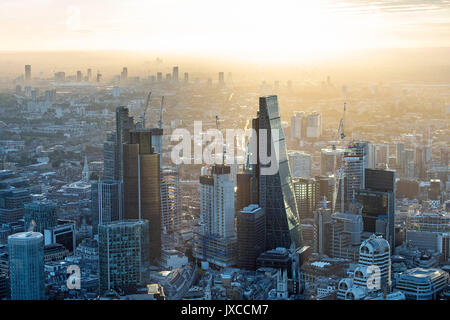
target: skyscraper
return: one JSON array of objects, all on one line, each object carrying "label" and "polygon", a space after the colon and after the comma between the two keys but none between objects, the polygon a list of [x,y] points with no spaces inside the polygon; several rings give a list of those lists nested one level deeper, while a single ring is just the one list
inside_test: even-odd
[{"label": "skyscraper", "polygon": [[300,139],[298,140],[305,138],[306,128],[306,119],[305,112],[295,111],[293,116],[291,118],[291,129],[290,138],[293,139]]},{"label": "skyscraper", "polygon": [[123,180],[123,144],[128,143],[130,138],[130,130],[134,129],[134,124],[133,117],[130,117],[128,108],[121,106],[116,109],[116,148],[115,153],[117,158],[115,160],[116,171],[115,176],[115,180]]},{"label": "skyscraper", "polygon": [[44,269],[44,238],[42,234],[37,232],[23,232],[12,235],[8,237],[9,262],[9,266],[11,290],[11,300],[41,300],[45,298]]},{"label": "skyscraper", "polygon": [[[277,173],[271,175],[263,174],[262,169],[266,168],[271,165],[261,164],[260,155],[258,155],[256,170],[259,182],[259,204],[266,214],[266,249],[273,249],[279,247],[289,248],[293,242],[295,247],[301,247],[301,229],[289,166],[284,135],[281,125],[277,96],[265,96],[259,98],[259,109],[258,116],[253,122],[253,127],[257,133],[257,142],[259,151],[263,142],[259,140],[259,133],[265,128],[268,135],[267,142],[267,153],[275,152],[274,146],[276,142],[279,146],[278,169]],[[277,142],[272,137],[271,130],[277,130],[279,133]]]},{"label": "skyscraper", "polygon": [[126,82],[128,79],[128,72],[127,67],[123,67],[123,71],[122,69],[120,80],[123,82]]},{"label": "skyscraper", "polygon": [[223,165],[216,165],[212,167],[210,174],[200,176],[200,211],[201,229],[200,233],[195,235],[194,257],[211,263],[220,267],[228,267],[234,265],[236,261],[236,244],[235,223],[234,219],[235,215],[234,188],[234,184],[230,177],[230,167]]},{"label": "skyscraper", "polygon": [[31,65],[25,65],[25,79],[26,81],[30,81],[31,79]]},{"label": "skyscraper", "polygon": [[172,79],[174,82],[178,82],[179,80],[179,68],[180,67],[177,66],[173,67]]},{"label": "skyscraper", "polygon": [[[365,179],[365,169],[368,168],[368,156],[369,142],[355,142],[350,144],[344,153],[344,200],[348,203],[352,200],[356,191],[364,187]],[[339,191],[338,196],[339,200],[341,195]],[[337,204],[341,203],[337,200]],[[344,209],[340,208],[341,212]]]},{"label": "skyscraper", "polygon": [[149,242],[149,224],[147,220],[124,220],[99,225],[99,266],[100,288],[100,294],[104,294],[111,290],[127,293],[132,291],[137,286],[146,284],[146,276],[148,272],[149,262],[149,254],[148,250]]},{"label": "skyscraper", "polygon": [[364,187],[356,191],[356,199],[362,204],[363,226],[365,232],[377,233],[382,235],[389,243],[393,250],[395,247],[395,213],[396,175],[394,170],[387,170],[365,169],[365,182]]},{"label": "skyscraper", "polygon": [[316,208],[316,203],[318,198],[316,194],[317,190],[315,178],[306,179],[302,178],[293,179],[293,184],[295,196],[297,204],[298,212],[300,219],[313,218],[313,213]]},{"label": "skyscraper", "polygon": [[104,171],[103,178],[106,180],[118,180],[119,178],[118,166],[116,163],[118,157],[116,154],[117,147],[116,140],[116,132],[108,132],[106,140],[104,143]]},{"label": "skyscraper", "polygon": [[321,137],[322,133],[322,118],[320,113],[314,112],[307,116],[306,125],[306,136],[309,138],[316,139]]},{"label": "skyscraper", "polygon": [[92,225],[94,229],[94,233],[98,233],[96,229],[99,224],[120,220],[122,216],[122,211],[121,213],[122,206],[120,194],[122,193],[122,185],[119,181],[109,180],[100,180],[92,182],[91,191],[91,197],[93,220]]},{"label": "skyscraper", "polygon": [[181,220],[180,213],[181,205],[181,201],[178,170],[177,168],[162,168],[161,173],[161,205],[162,227],[165,232],[169,234],[179,231]]},{"label": "skyscraper", "polygon": [[127,219],[145,219],[149,221],[150,231],[150,259],[159,259],[161,252],[161,202],[160,185],[161,181],[160,174],[160,155],[153,152],[151,131],[147,129],[141,130],[133,130],[129,133],[130,137],[129,142],[123,145],[123,187],[124,217]]}]

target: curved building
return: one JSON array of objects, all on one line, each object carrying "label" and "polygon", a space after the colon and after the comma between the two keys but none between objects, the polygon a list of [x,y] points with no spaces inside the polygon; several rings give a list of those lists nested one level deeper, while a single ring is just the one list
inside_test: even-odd
[{"label": "curved building", "polygon": [[[376,268],[379,268],[380,278],[380,283],[379,281],[380,288],[373,288],[376,289],[385,289],[391,285],[391,268],[390,249],[389,242],[383,238],[379,236],[373,234],[370,238],[366,240],[361,244],[359,254],[359,265],[364,267],[371,268],[365,271],[376,274]],[[376,282],[374,285],[377,286]],[[355,275],[356,277],[356,270]]]}]

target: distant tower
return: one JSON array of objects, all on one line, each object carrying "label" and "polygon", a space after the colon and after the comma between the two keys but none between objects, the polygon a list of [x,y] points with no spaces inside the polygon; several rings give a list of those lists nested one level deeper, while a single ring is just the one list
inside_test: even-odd
[{"label": "distant tower", "polygon": [[25,79],[26,81],[30,81],[31,79],[31,65],[25,65]]},{"label": "distant tower", "polygon": [[219,87],[221,87],[225,85],[224,76],[224,72],[219,72],[218,79],[219,83]]},{"label": "distant tower", "polygon": [[178,82],[179,78],[179,68],[180,67],[177,66],[173,67],[172,79],[174,82]]},{"label": "distant tower", "polygon": [[45,297],[44,266],[44,238],[42,234],[37,232],[24,232],[17,233],[8,237],[9,260],[11,295],[11,300],[43,300]]},{"label": "distant tower", "polygon": [[89,181],[89,169],[88,165],[87,156],[85,155],[83,171],[82,172],[82,181],[87,182]]},{"label": "distant tower", "polygon": [[126,81],[127,81],[128,76],[128,72],[127,67],[123,67],[123,69],[121,73],[121,78],[120,80],[125,82]]}]

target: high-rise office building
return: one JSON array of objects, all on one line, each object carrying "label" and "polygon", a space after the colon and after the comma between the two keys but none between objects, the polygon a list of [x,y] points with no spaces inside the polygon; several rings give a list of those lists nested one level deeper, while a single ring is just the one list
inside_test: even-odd
[{"label": "high-rise office building", "polygon": [[321,175],[332,175],[337,169],[341,167],[342,161],[342,155],[344,151],[340,148],[333,147],[331,148],[325,148],[321,149]]},{"label": "high-rise office building", "polygon": [[130,138],[130,130],[134,130],[134,122],[133,117],[129,116],[129,112],[128,108],[121,106],[116,109],[116,140],[115,138],[116,145],[115,154],[116,156],[115,161],[116,171],[114,180],[123,180],[123,145],[129,142]]},{"label": "high-rise office building", "polygon": [[317,139],[321,137],[322,133],[322,118],[320,113],[314,112],[307,116],[306,125],[306,134],[307,138]]},{"label": "high-rise office building", "polygon": [[116,139],[116,132],[108,132],[107,135],[106,140],[104,143],[104,166],[103,179],[108,180],[118,180],[119,178],[118,166],[116,163],[118,157],[116,153],[117,148]]},{"label": "high-rise office building", "polygon": [[219,87],[223,87],[225,84],[224,76],[224,72],[219,72],[218,77],[218,83]]},{"label": "high-rise office building", "polygon": [[146,284],[149,264],[149,254],[148,250],[149,244],[149,224],[147,220],[123,220],[99,225],[99,268],[100,294],[104,294],[112,290],[125,293],[130,292],[138,286]]},{"label": "high-rise office building", "polygon": [[293,185],[295,197],[297,204],[298,212],[300,219],[313,218],[313,213],[316,208],[317,201],[318,199],[316,182],[314,178],[304,179],[306,178],[293,178]]},{"label": "high-rise office building", "polygon": [[82,80],[82,73],[81,71],[77,71],[76,80],[77,82],[81,82]]},{"label": "high-rise office building", "polygon": [[312,161],[311,160],[311,155],[305,152],[297,151],[288,151],[289,162],[291,173],[293,178],[310,178],[311,172]]},{"label": "high-rise office building", "polygon": [[127,67],[123,67],[123,69],[121,73],[120,80],[120,81],[125,82],[128,80],[128,71]]},{"label": "high-rise office building", "polygon": [[157,72],[157,82],[162,82],[163,78],[163,76],[162,72]]},{"label": "high-rise office building", "polygon": [[174,82],[178,82],[179,80],[179,68],[180,67],[177,66],[173,67],[172,78],[172,79]]},{"label": "high-rise office building", "polygon": [[162,226],[163,232],[170,234],[174,233],[179,231],[181,222],[180,212],[181,208],[181,200],[179,180],[179,175],[178,168],[170,168],[166,167],[161,169],[161,208]]},{"label": "high-rise office building", "polygon": [[0,224],[14,223],[23,218],[24,214],[24,204],[32,201],[29,189],[22,189],[18,188],[16,189],[0,191]]},{"label": "high-rise office building", "polygon": [[24,210],[25,230],[30,231],[39,232],[43,234],[45,229],[53,227],[57,225],[57,209],[56,205],[51,202],[47,200],[42,201],[27,203],[24,206]]},{"label": "high-rise office building", "polygon": [[42,234],[37,232],[23,232],[12,235],[8,237],[9,262],[9,268],[11,291],[11,300],[41,300],[45,298],[44,267],[44,238]]},{"label": "high-rise office building", "polygon": [[152,145],[151,131],[147,128],[142,130],[133,130],[129,133],[130,137],[129,142],[123,145],[123,189],[124,217],[127,219],[144,219],[149,221],[150,231],[150,259],[159,259],[161,254],[161,201],[160,186],[161,182],[160,171],[160,154],[154,153]]},{"label": "high-rise office building", "polygon": [[200,176],[200,211],[201,229],[200,233],[195,235],[194,257],[208,262],[220,267],[228,267],[236,264],[236,252],[235,213],[234,184],[230,176],[230,167],[225,165],[216,165],[211,168],[211,173]]},{"label": "high-rise office building", "polygon": [[290,138],[293,139],[302,139],[306,137],[306,117],[305,112],[303,112],[295,111],[293,116],[291,118],[291,129]]},{"label": "high-rise office building", "polygon": [[237,216],[237,263],[240,268],[251,270],[255,270],[256,266],[256,261],[260,254],[264,252],[265,246],[265,231],[266,225],[264,212],[257,204],[252,204],[245,207],[240,210]]},{"label": "high-rise office building", "polygon": [[[347,203],[351,202],[354,196],[356,191],[364,187],[365,177],[365,169],[368,168],[368,156],[369,142],[355,142],[350,144],[344,153],[344,160],[345,164],[344,169],[344,199]],[[341,193],[342,192],[338,192],[338,197],[340,200]],[[337,205],[339,205],[341,201],[337,201]],[[344,209],[340,208],[341,212]]]},{"label": "high-rise office building", "polygon": [[30,81],[31,79],[31,65],[25,65],[25,79],[26,81]]},{"label": "high-rise office building", "polygon": [[[266,164],[261,163],[258,152],[257,164],[254,172],[258,178],[259,196],[259,204],[266,214],[266,249],[273,249],[279,247],[289,248],[293,242],[295,247],[301,247],[301,229],[288,160],[284,134],[281,125],[277,96],[265,96],[259,98],[259,108],[258,117],[253,120],[253,127],[256,132],[256,140],[259,151],[263,142],[259,139],[261,130],[265,128],[268,136],[265,142],[267,145],[267,156],[276,150],[274,147],[276,143],[279,147],[279,151],[277,167],[277,173],[269,175],[264,171],[274,163]],[[278,142],[272,137],[271,130],[278,130]]]},{"label": "high-rise office building", "polygon": [[190,73],[186,72],[184,74],[184,82],[185,84],[189,83],[189,74]]},{"label": "high-rise office building", "polygon": [[87,81],[91,81],[92,77],[92,69],[88,68],[87,71]]},{"label": "high-rise office building", "polygon": [[396,178],[395,171],[391,170],[387,170],[365,169],[365,181],[364,188],[362,188],[355,193],[357,201],[361,203],[363,207],[362,210],[364,230],[366,232],[381,234],[389,243],[393,250],[395,247],[395,210]]},{"label": "high-rise office building", "polygon": [[323,206],[318,208],[318,209],[314,211],[314,252],[321,254],[329,255],[329,249],[330,239],[329,239],[331,219],[332,212],[330,208],[324,207]]},{"label": "high-rise office building", "polygon": [[94,233],[97,233],[97,226],[100,224],[120,220],[122,216],[122,205],[120,196],[122,193],[122,185],[120,181],[110,180],[101,180],[92,182],[91,187],[91,193],[92,223]]}]

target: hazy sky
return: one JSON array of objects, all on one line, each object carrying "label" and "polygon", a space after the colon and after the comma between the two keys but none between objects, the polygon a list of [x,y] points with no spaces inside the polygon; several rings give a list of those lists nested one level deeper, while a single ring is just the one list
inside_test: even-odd
[{"label": "hazy sky", "polygon": [[450,0],[335,0],[158,0],[0,0],[0,50],[134,50],[181,54],[188,53],[267,60],[303,59],[309,57],[325,56],[346,50],[362,48],[407,47],[450,47]]}]

